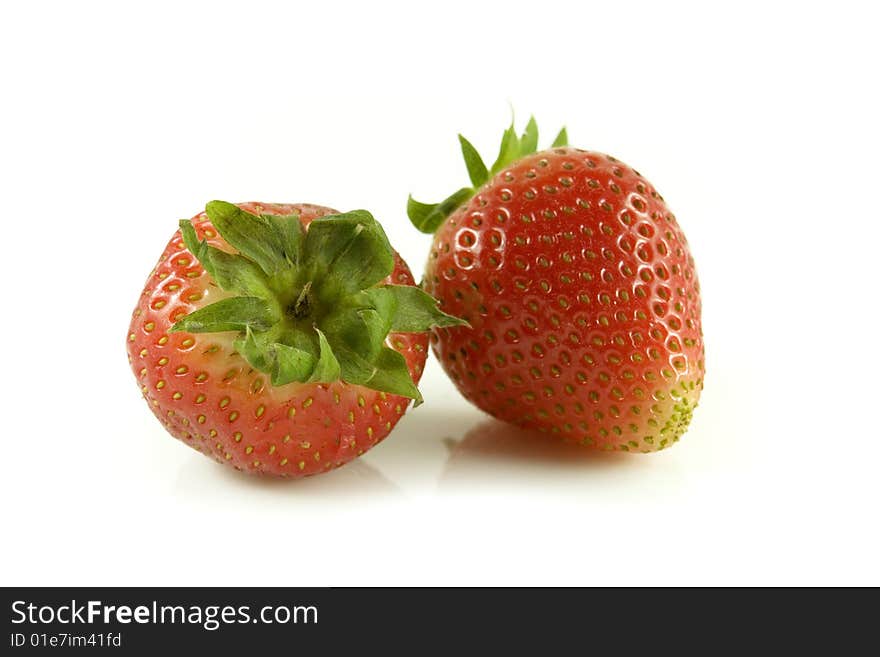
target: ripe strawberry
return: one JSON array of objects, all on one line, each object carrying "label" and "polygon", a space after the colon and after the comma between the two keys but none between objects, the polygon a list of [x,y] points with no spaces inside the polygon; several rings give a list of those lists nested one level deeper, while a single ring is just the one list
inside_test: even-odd
[{"label": "ripe strawberry", "polygon": [[425,364],[428,326],[462,323],[436,310],[436,302],[415,286],[409,269],[391,247],[380,225],[365,210],[341,214],[327,208],[306,204],[232,204],[215,201],[190,221],[183,221],[150,276],[132,318],[128,336],[128,358],[149,406],[172,435],[199,451],[245,472],[295,477],[319,473],[348,462],[384,439],[406,410],[410,399],[422,400],[415,385]]},{"label": "ripe strawberry", "polygon": [[409,199],[408,213],[416,228],[435,235],[423,284],[447,312],[465,318],[471,326],[435,329],[432,337],[435,353],[464,396],[483,410],[500,419],[600,449],[650,452],[672,445],[686,430],[703,386],[704,361],[699,284],[685,236],[659,193],[636,171],[611,156],[568,147],[564,128],[549,150],[537,152],[538,132],[533,118],[520,138],[511,127],[505,131],[499,156],[489,171],[469,141],[459,136],[473,188],[463,188],[439,204],[429,205]]}]

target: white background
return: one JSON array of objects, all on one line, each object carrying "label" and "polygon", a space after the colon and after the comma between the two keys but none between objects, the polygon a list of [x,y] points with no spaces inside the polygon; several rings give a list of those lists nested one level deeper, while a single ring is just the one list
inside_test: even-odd
[{"label": "white background", "polygon": [[[7,585],[667,584],[879,584],[877,379],[878,128],[876,20],[863,3],[663,3],[507,2],[460,3],[147,3],[3,3],[0,13],[0,168],[3,372],[0,582]],[[694,250],[703,290],[708,373],[701,405],[683,442],[661,455],[604,457],[515,434],[464,403],[433,360],[421,386],[428,403],[408,414],[384,444],[339,471],[300,482],[261,482],[230,472],[170,439],[148,411],[125,361],[124,336],[142,284],[180,218],[192,216],[210,199],[306,202],[372,210],[418,275],[431,239],[410,229],[404,213],[406,194],[437,200],[467,181],[455,136],[460,130],[491,158],[513,105],[520,125],[534,112],[547,140],[565,122],[574,145],[615,154],[651,179],[676,213]]]}]

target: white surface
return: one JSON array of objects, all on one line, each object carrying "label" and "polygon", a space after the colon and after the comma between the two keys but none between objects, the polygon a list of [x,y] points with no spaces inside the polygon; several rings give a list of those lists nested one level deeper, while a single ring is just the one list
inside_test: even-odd
[{"label": "white surface", "polygon": [[[0,198],[3,210],[3,455],[0,584],[55,584],[880,584],[877,517],[879,436],[876,424],[877,356],[878,112],[876,67],[880,52],[868,3],[836,3],[833,10],[764,2],[734,6],[609,3],[507,3],[438,6],[312,3],[156,3],[137,9],[125,3],[4,3],[0,9]],[[169,438],[143,403],[126,363],[124,341],[129,316],[146,276],[180,218],[193,215],[209,199],[316,202],[344,209],[371,208],[415,271],[420,272],[430,239],[409,229],[404,211],[406,194],[437,200],[467,180],[454,135],[461,130],[490,157],[509,117],[509,100],[522,123],[533,111],[547,139],[565,121],[574,144],[615,154],[651,178],[675,211],[691,242],[702,283],[708,371],[702,403],[683,442],[659,455],[610,458],[517,437],[464,403],[434,361],[422,385],[427,404],[408,415],[384,444],[340,471],[301,482],[259,482],[229,472]]]}]

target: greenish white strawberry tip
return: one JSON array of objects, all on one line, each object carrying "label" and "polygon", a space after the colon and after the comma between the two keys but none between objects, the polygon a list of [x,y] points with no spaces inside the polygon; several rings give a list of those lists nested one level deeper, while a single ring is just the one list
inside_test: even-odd
[{"label": "greenish white strawberry tip", "polygon": [[306,230],[297,216],[254,215],[228,202],[212,201],[206,205],[206,214],[221,237],[238,253],[228,253],[199,239],[190,220],[179,222],[184,243],[220,288],[235,295],[199,309],[177,321],[171,330],[198,333],[236,331],[235,349],[252,367],[269,375],[272,384],[344,382],[414,399],[419,403],[423,400],[410,374],[404,356],[385,344],[389,334],[423,332],[435,327],[466,325],[462,320],[441,312],[436,300],[415,286],[381,284],[395,270],[394,252],[380,224],[365,209],[314,219]]}]

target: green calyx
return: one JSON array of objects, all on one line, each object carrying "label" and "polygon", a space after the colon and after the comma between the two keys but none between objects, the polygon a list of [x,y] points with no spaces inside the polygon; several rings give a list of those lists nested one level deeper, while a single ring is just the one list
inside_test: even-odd
[{"label": "green calyx", "polygon": [[[517,136],[513,122],[503,133],[499,153],[491,168],[487,168],[482,158],[472,144],[463,135],[457,135],[472,186],[461,188],[439,203],[429,204],[418,202],[410,196],[407,205],[407,213],[414,226],[423,233],[433,234],[441,226],[448,216],[463,203],[468,200],[493,176],[509,165],[525,156],[536,153],[538,145],[538,129],[535,119],[531,116],[522,135]],[[550,147],[554,148],[568,145],[567,129],[563,127]]]},{"label": "green calyx", "polygon": [[379,284],[395,269],[394,252],[380,224],[365,209],[316,219],[305,229],[297,216],[254,215],[224,201],[211,201],[205,211],[217,231],[238,253],[226,252],[198,239],[190,220],[179,222],[184,243],[220,288],[235,295],[196,310],[175,323],[171,330],[198,333],[236,331],[235,350],[254,368],[268,374],[274,386],[297,382],[329,383],[340,380],[421,401],[421,396],[411,377],[403,355],[384,344],[389,332],[420,333],[432,327],[465,326],[466,322],[439,311],[437,301],[417,287]]}]

